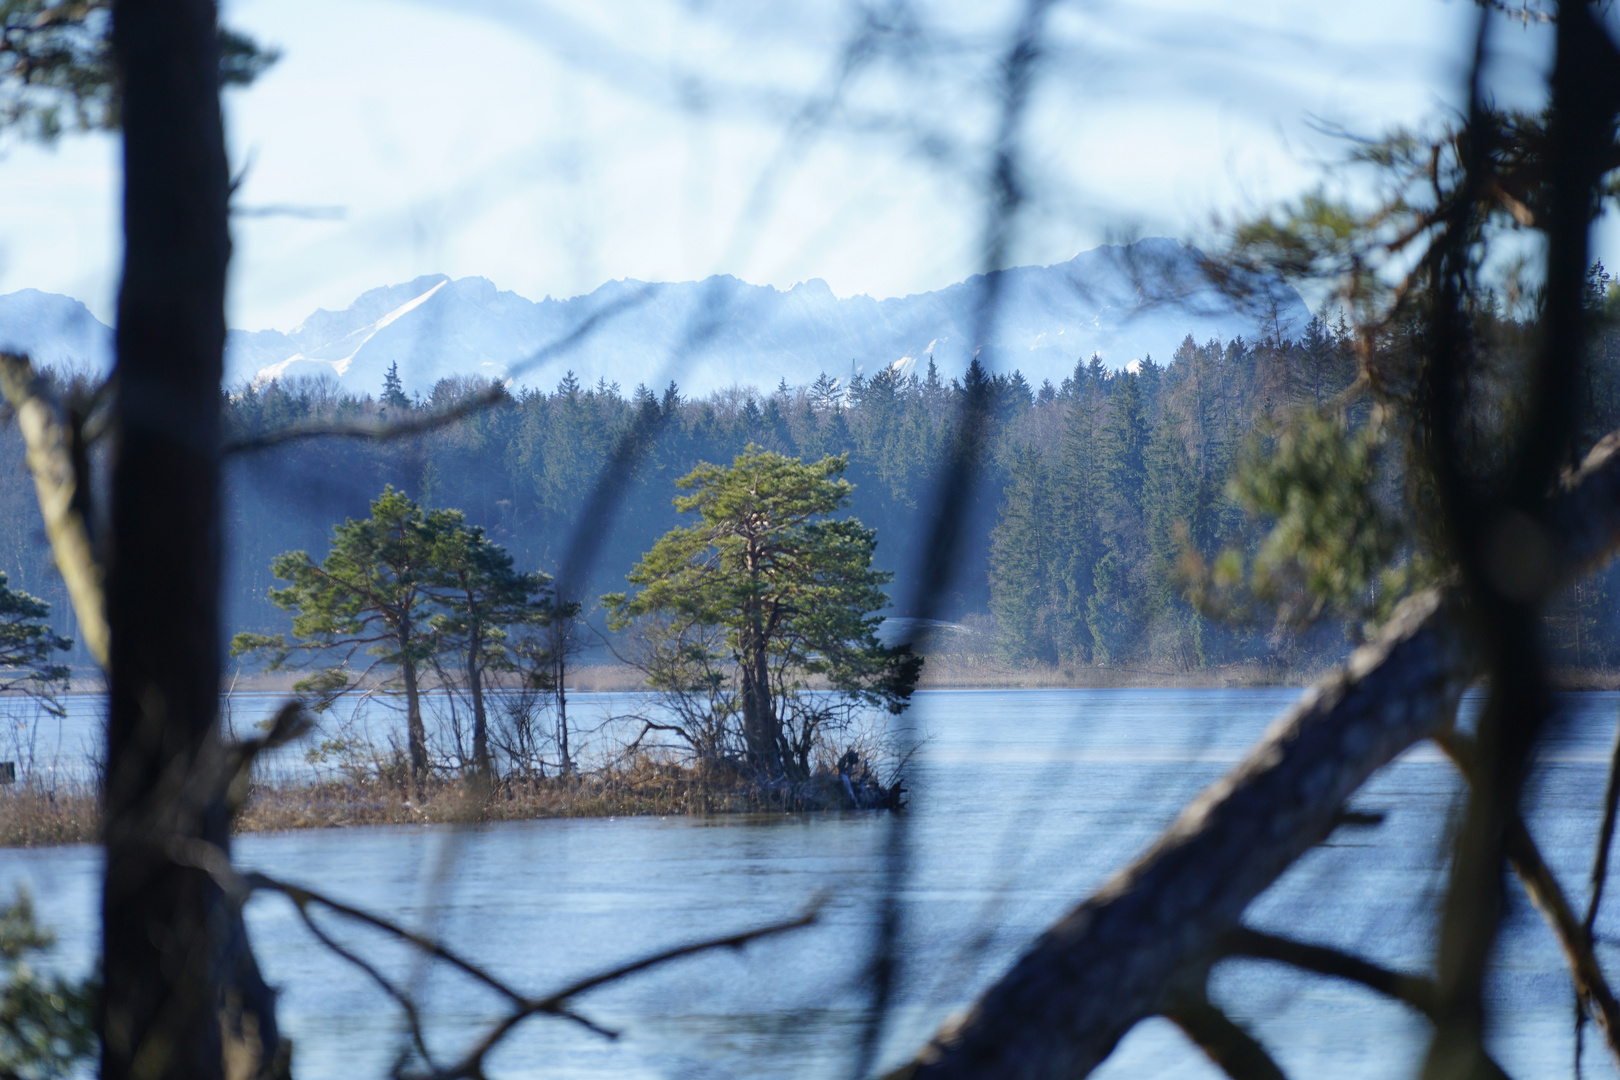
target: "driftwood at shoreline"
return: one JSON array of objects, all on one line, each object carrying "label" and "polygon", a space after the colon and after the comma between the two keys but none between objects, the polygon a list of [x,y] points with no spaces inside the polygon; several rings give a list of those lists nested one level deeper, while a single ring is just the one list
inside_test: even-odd
[{"label": "driftwood at shoreline", "polygon": [[[1189,985],[1199,986],[1250,903],[1333,829],[1345,799],[1373,773],[1416,742],[1449,729],[1461,693],[1479,670],[1451,594],[1433,588],[1404,602],[1376,641],[1356,651],[1345,667],[1312,686],[1276,721],[1244,761],[1194,800],[1150,849],[1043,934],[962,1019],[943,1027],[915,1058],[891,1077],[1072,1080],[1093,1070],[1137,1022],[1150,1016],[1183,1012]],[[1551,519],[1560,530],[1548,546],[1566,580],[1607,557],[1620,541],[1620,436],[1619,431],[1600,442],[1555,500]]]}]

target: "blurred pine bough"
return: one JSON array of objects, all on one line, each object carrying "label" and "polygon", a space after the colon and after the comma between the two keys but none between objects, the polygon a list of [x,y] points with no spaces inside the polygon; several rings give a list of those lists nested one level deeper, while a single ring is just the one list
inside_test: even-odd
[{"label": "blurred pine bough", "polygon": [[55,946],[54,934],[37,923],[30,894],[20,889],[11,904],[0,909],[0,1075],[26,1080],[42,1080],[69,1075],[93,1058],[99,1045],[94,1021],[100,979],[94,975],[78,980],[45,973],[39,967]]}]

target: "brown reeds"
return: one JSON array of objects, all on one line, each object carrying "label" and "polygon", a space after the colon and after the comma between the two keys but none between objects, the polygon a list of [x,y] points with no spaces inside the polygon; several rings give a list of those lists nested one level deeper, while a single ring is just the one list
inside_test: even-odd
[{"label": "brown reeds", "polygon": [[0,847],[44,847],[95,842],[99,837],[101,810],[97,793],[90,784],[77,784],[49,787],[24,781],[0,788]]},{"label": "brown reeds", "polygon": [[367,825],[444,824],[545,819],[635,816],[672,816],[830,809],[844,806],[843,788],[836,775],[814,779],[789,791],[765,787],[733,770],[704,764],[686,765],[639,756],[610,769],[567,777],[507,777],[489,783],[474,777],[433,778],[417,784],[345,780],[295,785],[263,785],[254,787],[237,822],[239,831],[257,832]]},{"label": "brown reeds", "polygon": [[[822,774],[790,789],[766,787],[724,766],[683,764],[637,756],[611,768],[567,777],[509,777],[490,782],[473,777],[435,777],[413,784],[390,779],[254,784],[236,824],[236,832],[267,832],[383,825],[435,825],[564,818],[770,813],[846,808],[848,801],[837,773]],[[41,847],[98,842],[101,810],[96,794],[89,784],[48,789],[24,783],[0,791],[0,847]]]}]

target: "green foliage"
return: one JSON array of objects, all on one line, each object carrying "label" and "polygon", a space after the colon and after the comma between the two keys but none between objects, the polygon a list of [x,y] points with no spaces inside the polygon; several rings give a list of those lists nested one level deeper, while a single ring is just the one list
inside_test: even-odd
[{"label": "green foliage", "polygon": [[98,1048],[95,1000],[100,988],[95,977],[79,981],[41,974],[34,964],[54,946],[54,935],[37,924],[30,895],[20,889],[14,902],[0,910],[0,1026],[0,1075],[28,1080],[66,1077],[89,1065]]},{"label": "green foliage", "polygon": [[1055,491],[1049,468],[1038,450],[1030,448],[1017,453],[1002,513],[993,533],[990,566],[993,610],[1001,633],[998,644],[1004,658],[1016,663],[1025,660],[1057,662],[1063,601],[1055,565],[1059,557],[1058,512],[1054,504]]},{"label": "green foliage", "polygon": [[1402,527],[1388,496],[1380,498],[1381,457],[1386,447],[1386,428],[1376,423],[1351,431],[1342,417],[1306,411],[1286,425],[1259,433],[1251,442],[1229,486],[1232,498],[1270,522],[1270,527],[1247,565],[1242,551],[1229,547],[1217,560],[1213,573],[1198,585],[1202,601],[1229,616],[1252,617],[1260,606],[1272,609],[1278,626],[1303,626],[1329,614],[1351,620],[1351,630],[1368,635],[1406,594],[1428,582],[1427,563],[1412,551],[1412,538]]},{"label": "green foliage", "polygon": [[403,385],[398,375],[398,363],[391,364],[385,376],[380,402],[383,408],[391,410],[402,410],[411,408],[411,401],[403,391]]},{"label": "green foliage", "polygon": [[56,693],[67,689],[71,673],[69,667],[57,661],[56,654],[70,650],[74,642],[55,633],[46,621],[50,610],[48,603],[8,586],[6,573],[0,571],[0,691],[22,690],[34,695],[54,710]]},{"label": "green foliage", "polygon": [[[419,673],[425,666],[437,671],[448,685],[463,677],[473,700],[475,756],[481,768],[489,768],[483,689],[486,673],[516,667],[513,631],[546,627],[556,615],[556,603],[544,594],[549,580],[544,574],[517,572],[511,556],[478,526],[468,526],[462,510],[426,509],[389,485],[371,505],[371,515],[335,526],[328,555],[319,565],[304,551],[285,552],[272,559],[272,573],[288,585],[270,591],[270,600],[293,615],[291,635],[240,633],[233,639],[232,652],[266,655],[271,670],[334,658],[337,662],[300,681],[294,689],[316,696],[318,712],[357,680],[383,667],[387,683],[405,696],[412,769],[419,773],[426,767],[425,727],[421,717]],[[358,671],[350,665],[360,653],[376,658]]]},{"label": "green foliage", "polygon": [[[890,575],[871,567],[876,535],[857,521],[826,519],[847,504],[852,488],[842,477],[848,458],[830,456],[810,464],[750,445],[727,466],[701,464],[676,484],[692,494],[675,498],[676,510],[700,515],[701,522],[669,531],[639,561],[627,577],[637,591],[602,598],[615,630],[640,620],[649,650],[643,662],[653,686],[672,695],[690,718],[691,742],[702,752],[721,757],[738,744],[757,768],[806,774],[823,735],[851,705],[880,706],[896,713],[906,705],[921,659],[883,646],[876,635]],[[818,703],[808,681],[816,676],[835,692],[836,702]],[[726,730],[739,717],[741,731]]]},{"label": "green foliage", "polygon": [[361,647],[385,664],[420,663],[431,655],[426,623],[430,617],[431,587],[439,581],[434,553],[460,518],[451,511],[427,511],[390,485],[372,505],[370,518],[350,519],[334,528],[330,552],[319,565],[304,551],[286,552],[271,562],[275,577],[290,584],[269,594],[274,604],[294,614],[291,638],[240,633],[233,641],[233,652],[269,650],[272,671],[285,665],[297,650],[320,651],[342,649],[345,662]]},{"label": "green foliage", "polygon": [[[119,111],[111,41],[111,0],[0,0],[0,131],[15,129],[25,137],[51,142],[67,130],[91,131],[119,127]],[[262,46],[246,35],[220,27],[221,85],[249,85],[280,57],[279,51]]]},{"label": "green foliage", "polygon": [[1133,593],[1127,580],[1124,560],[1118,550],[1110,549],[1096,562],[1093,572],[1093,588],[1087,603],[1087,623],[1093,642],[1093,662],[1102,665],[1116,664],[1125,657],[1136,631],[1138,614]]},{"label": "green foliage", "polygon": [[290,584],[270,592],[272,602],[293,614],[291,639],[283,635],[238,634],[232,643],[232,653],[267,652],[272,670],[286,666],[294,656],[311,657],[337,655],[339,663],[301,684],[300,689],[328,694],[348,685],[352,677],[349,664],[362,651],[377,659],[358,674],[370,674],[379,664],[396,671],[407,709],[407,734],[413,770],[420,773],[427,767],[425,730],[420,711],[418,669],[433,658],[436,636],[430,623],[434,610],[434,587],[448,584],[437,560],[463,522],[459,511],[426,511],[402,493],[389,486],[371,505],[372,516],[335,526],[329,555],[318,565],[303,551],[284,552],[272,561],[273,575]]},{"label": "green foliage", "polygon": [[[1344,414],[1347,432],[1363,430],[1374,407],[1388,411],[1377,495],[1388,514],[1411,521],[1424,502],[1401,494],[1414,475],[1405,421],[1361,378],[1364,357],[1399,388],[1397,359],[1417,346],[1399,325],[1371,339],[1339,313],[1298,326],[1279,324],[1260,340],[1184,341],[1164,365],[1144,362],[1134,381],[1087,357],[1061,383],[1030,398],[1026,380],[980,372],[994,401],[982,477],[962,524],[962,567],[940,617],[961,622],[994,610],[1006,625],[985,635],[1009,662],[1089,663],[1094,659],[1089,621],[1098,560],[1114,550],[1132,602],[1120,610],[1114,661],[1153,669],[1270,658],[1279,648],[1269,608],[1250,594],[1243,622],[1208,620],[1188,598],[1187,554],[1208,574],[1224,549],[1236,549],[1244,580],[1273,519],[1247,510],[1226,485],[1256,430],[1302,409]],[[527,567],[554,565],[564,557],[617,441],[633,435],[646,454],[615,495],[622,503],[613,527],[588,537],[595,558],[581,596],[623,588],[621,575],[672,528],[685,524],[670,502],[670,485],[704,461],[728,461],[749,443],[804,462],[844,455],[852,488],[845,512],[881,536],[872,567],[893,573],[892,596],[914,591],[937,468],[966,388],[933,370],[904,378],[888,373],[840,385],[830,378],[766,395],[741,389],[690,400],[673,387],[636,389],[627,397],[571,379],[551,392],[529,391],[419,439],[293,444],[277,452],[273,476],[234,470],[228,502],[232,540],[242,548],[229,587],[245,628],[274,632],[277,613],[265,602],[270,558],[327,528],[330,504],[286,493],[342,476],[339,499],[357,484],[401,489],[453,502]],[[244,389],[228,406],[232,435],[251,436],[294,423],[376,421],[383,410],[375,398],[348,396],[327,383],[300,381]],[[1620,422],[1620,331],[1611,326],[1595,343],[1579,383],[1585,400],[1575,446],[1585,448]],[[1286,644],[1294,663],[1326,663],[1343,653],[1346,640],[1331,606],[1312,628],[1291,622]],[[1620,618],[1602,606],[1582,608],[1597,624],[1563,635],[1584,656],[1599,655],[1620,639]],[[430,395],[436,409],[488,389],[487,382],[444,382]],[[1012,544],[1022,506],[1034,506],[1041,529]],[[1498,333],[1515,349],[1531,338],[1527,325],[1502,319]],[[1593,306],[1612,305],[1619,290],[1594,285]],[[1039,543],[1038,558],[1010,557],[1028,543]],[[1041,470],[1018,464],[1031,451],[1040,455]],[[19,558],[18,572],[34,583],[36,570]],[[1133,382],[1141,419],[1125,401]],[[362,515],[364,504],[343,502],[343,511]]]},{"label": "green foliage", "polygon": [[429,620],[436,638],[431,647],[435,654],[447,648],[467,654],[473,663],[482,670],[512,668],[508,647],[511,628],[548,622],[551,616],[550,605],[536,601],[551,579],[543,574],[517,572],[510,554],[488,538],[481,526],[467,526],[460,510],[448,510],[436,521],[434,546],[428,556],[433,573],[429,586],[431,600],[439,609]]}]

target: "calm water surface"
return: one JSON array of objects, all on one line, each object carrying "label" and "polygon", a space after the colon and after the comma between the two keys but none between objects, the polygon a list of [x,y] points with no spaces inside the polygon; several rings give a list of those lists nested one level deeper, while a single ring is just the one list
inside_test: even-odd
[{"label": "calm water surface", "polygon": [[[871,933],[887,814],[514,822],[467,830],[355,829],[241,838],[236,861],[427,928],[516,984],[536,992],[669,945],[794,915],[814,896],[829,897],[822,923],[789,937],[684,961],[581,998],[582,1011],[624,1035],[611,1042],[554,1020],[531,1020],[491,1062],[494,1075],[581,1077],[847,1076],[861,1019],[857,982]],[[905,985],[888,1048],[896,1060],[994,978],[1035,934],[1145,846],[1189,798],[1233,763],[1298,692],[1282,689],[937,692],[919,693],[913,719],[928,739],[913,769],[912,870],[904,895],[907,925]],[[1380,827],[1341,831],[1295,866],[1250,914],[1253,924],[1357,951],[1411,970],[1426,965],[1448,820],[1458,801],[1453,770],[1434,751],[1419,747],[1372,781],[1355,803],[1388,814]],[[1251,1024],[1293,1077],[1411,1076],[1428,1034],[1423,1021],[1361,989],[1252,961],[1218,968],[1214,993],[1230,1012]],[[402,1045],[401,1027],[383,995],[312,939],[285,901],[267,895],[250,903],[248,921],[269,979],[281,988],[283,1024],[296,1040],[295,1073],[303,1080],[383,1076]],[[1571,1076],[1571,990],[1552,937],[1515,889],[1490,1001],[1499,1022],[1495,1053],[1514,1077]],[[1574,695],[1535,779],[1533,829],[1570,892],[1582,895],[1620,694]],[[84,970],[94,950],[99,853],[90,848],[0,852],[0,891],[26,881],[63,940],[62,963]],[[500,1007],[489,993],[363,932],[328,923],[402,979],[424,987],[435,1043],[449,1052]],[[1104,1078],[1219,1076],[1167,1023],[1141,1024],[1097,1075]],[[84,703],[57,739],[57,768],[79,769],[95,709]],[[1599,921],[1608,970],[1619,971],[1620,914]],[[1589,1041],[1585,1076],[1615,1075],[1603,1053]],[[238,705],[239,724],[272,705],[250,696]],[[612,709],[614,697],[582,698],[580,709]]]}]

